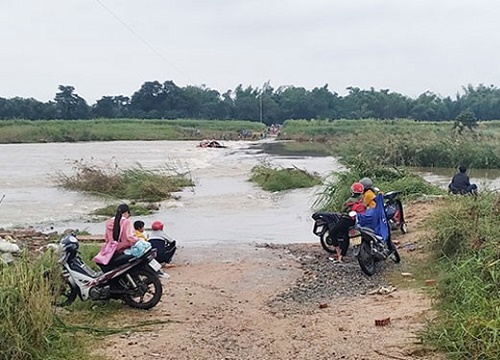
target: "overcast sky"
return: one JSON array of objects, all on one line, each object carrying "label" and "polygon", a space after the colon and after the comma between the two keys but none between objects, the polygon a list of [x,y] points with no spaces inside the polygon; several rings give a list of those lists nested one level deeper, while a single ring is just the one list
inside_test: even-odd
[{"label": "overcast sky", "polygon": [[91,104],[104,95],[132,95],[144,82],[173,80],[178,86],[201,85],[223,92],[238,85],[260,87],[268,80],[275,89],[286,84],[310,89],[328,84],[330,90],[345,96],[347,86],[390,90],[414,97],[428,90],[443,96],[454,95],[466,84],[500,86],[500,0],[425,0],[419,1],[383,0],[126,0],[0,0],[0,97],[32,97],[42,101],[53,100],[59,84],[75,86],[77,93]]}]

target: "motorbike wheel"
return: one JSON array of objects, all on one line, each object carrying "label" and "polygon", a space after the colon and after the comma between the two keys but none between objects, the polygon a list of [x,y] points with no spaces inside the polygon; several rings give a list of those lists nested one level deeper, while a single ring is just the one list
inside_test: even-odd
[{"label": "motorbike wheel", "polygon": [[320,242],[324,250],[328,252],[329,253],[335,254],[336,252],[335,248],[329,239],[329,231],[327,230],[321,235],[320,240]]},{"label": "motorbike wheel", "polygon": [[56,297],[55,302],[55,306],[62,307],[68,306],[72,304],[76,299],[77,295],[78,295],[77,290],[72,287],[71,287],[67,282],[61,290],[59,296]]},{"label": "motorbike wheel", "polygon": [[[123,296],[124,301],[128,306],[139,309],[147,310],[157,305],[161,298],[162,294],[162,285],[160,280],[157,275],[150,271],[143,269],[139,269],[134,271],[130,274],[137,287],[136,289],[129,288],[131,293]],[[128,287],[132,285],[127,282]]]},{"label": "motorbike wheel", "polygon": [[78,291],[74,288],[65,280],[59,274],[55,274],[50,269],[43,271],[43,276],[50,284],[50,290],[53,297],[53,305],[58,307],[62,307],[67,306],[73,303],[78,295]]},{"label": "motorbike wheel", "polygon": [[360,264],[361,269],[366,275],[371,276],[375,273],[376,269],[375,259],[371,252],[371,247],[369,242],[363,241],[360,246],[358,257],[357,255],[359,266]]}]

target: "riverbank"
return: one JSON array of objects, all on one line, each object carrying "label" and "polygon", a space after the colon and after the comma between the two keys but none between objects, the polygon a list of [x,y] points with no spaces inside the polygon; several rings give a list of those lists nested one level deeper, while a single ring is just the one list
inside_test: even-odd
[{"label": "riverbank", "polygon": [[97,120],[40,120],[36,121],[18,120],[3,120],[0,124],[0,144],[39,143],[63,143],[109,141],[125,141],[180,140],[194,140],[213,139],[225,141],[230,140],[253,140],[260,139],[267,126],[260,122],[239,120],[199,120],[179,119],[175,120],[151,119],[99,119]]},{"label": "riverbank", "polygon": [[[423,328],[426,318],[431,317],[430,302],[422,285],[409,287],[401,284],[409,280],[404,279],[393,289],[388,279],[407,271],[408,262],[426,249],[415,246],[416,251],[407,252],[407,243],[416,244],[422,235],[421,223],[435,206],[428,203],[416,203],[407,207],[407,217],[411,232],[398,238],[403,263],[397,265],[388,262],[380,274],[370,278],[364,276],[354,259],[345,264],[332,264],[318,244],[266,245],[218,245],[194,249],[180,248],[174,259],[174,267],[167,269],[172,278],[163,281],[165,286],[163,298],[158,306],[146,313],[125,308],[110,319],[109,326],[117,327],[157,320],[170,322],[134,332],[107,337],[96,352],[110,359],[206,359],[210,358],[229,359],[388,359],[437,359],[436,355],[418,344],[416,332]],[[389,318],[391,324],[381,327],[375,325],[375,320]]]}]

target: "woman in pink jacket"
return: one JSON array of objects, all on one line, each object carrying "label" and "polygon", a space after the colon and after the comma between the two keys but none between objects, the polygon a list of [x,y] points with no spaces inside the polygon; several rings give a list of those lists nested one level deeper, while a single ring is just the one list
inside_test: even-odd
[{"label": "woman in pink jacket", "polygon": [[117,209],[115,216],[106,221],[106,225],[105,240],[107,242],[114,240],[118,242],[117,249],[116,251],[120,253],[129,248],[139,240],[135,235],[134,227],[130,219],[130,212],[129,208],[127,204],[120,204]]}]

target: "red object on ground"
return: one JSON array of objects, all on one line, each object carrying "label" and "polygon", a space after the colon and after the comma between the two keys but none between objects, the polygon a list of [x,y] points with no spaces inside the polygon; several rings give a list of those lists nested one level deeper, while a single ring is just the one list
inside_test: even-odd
[{"label": "red object on ground", "polygon": [[390,317],[382,319],[376,319],[375,322],[375,326],[386,326],[390,324]]}]

